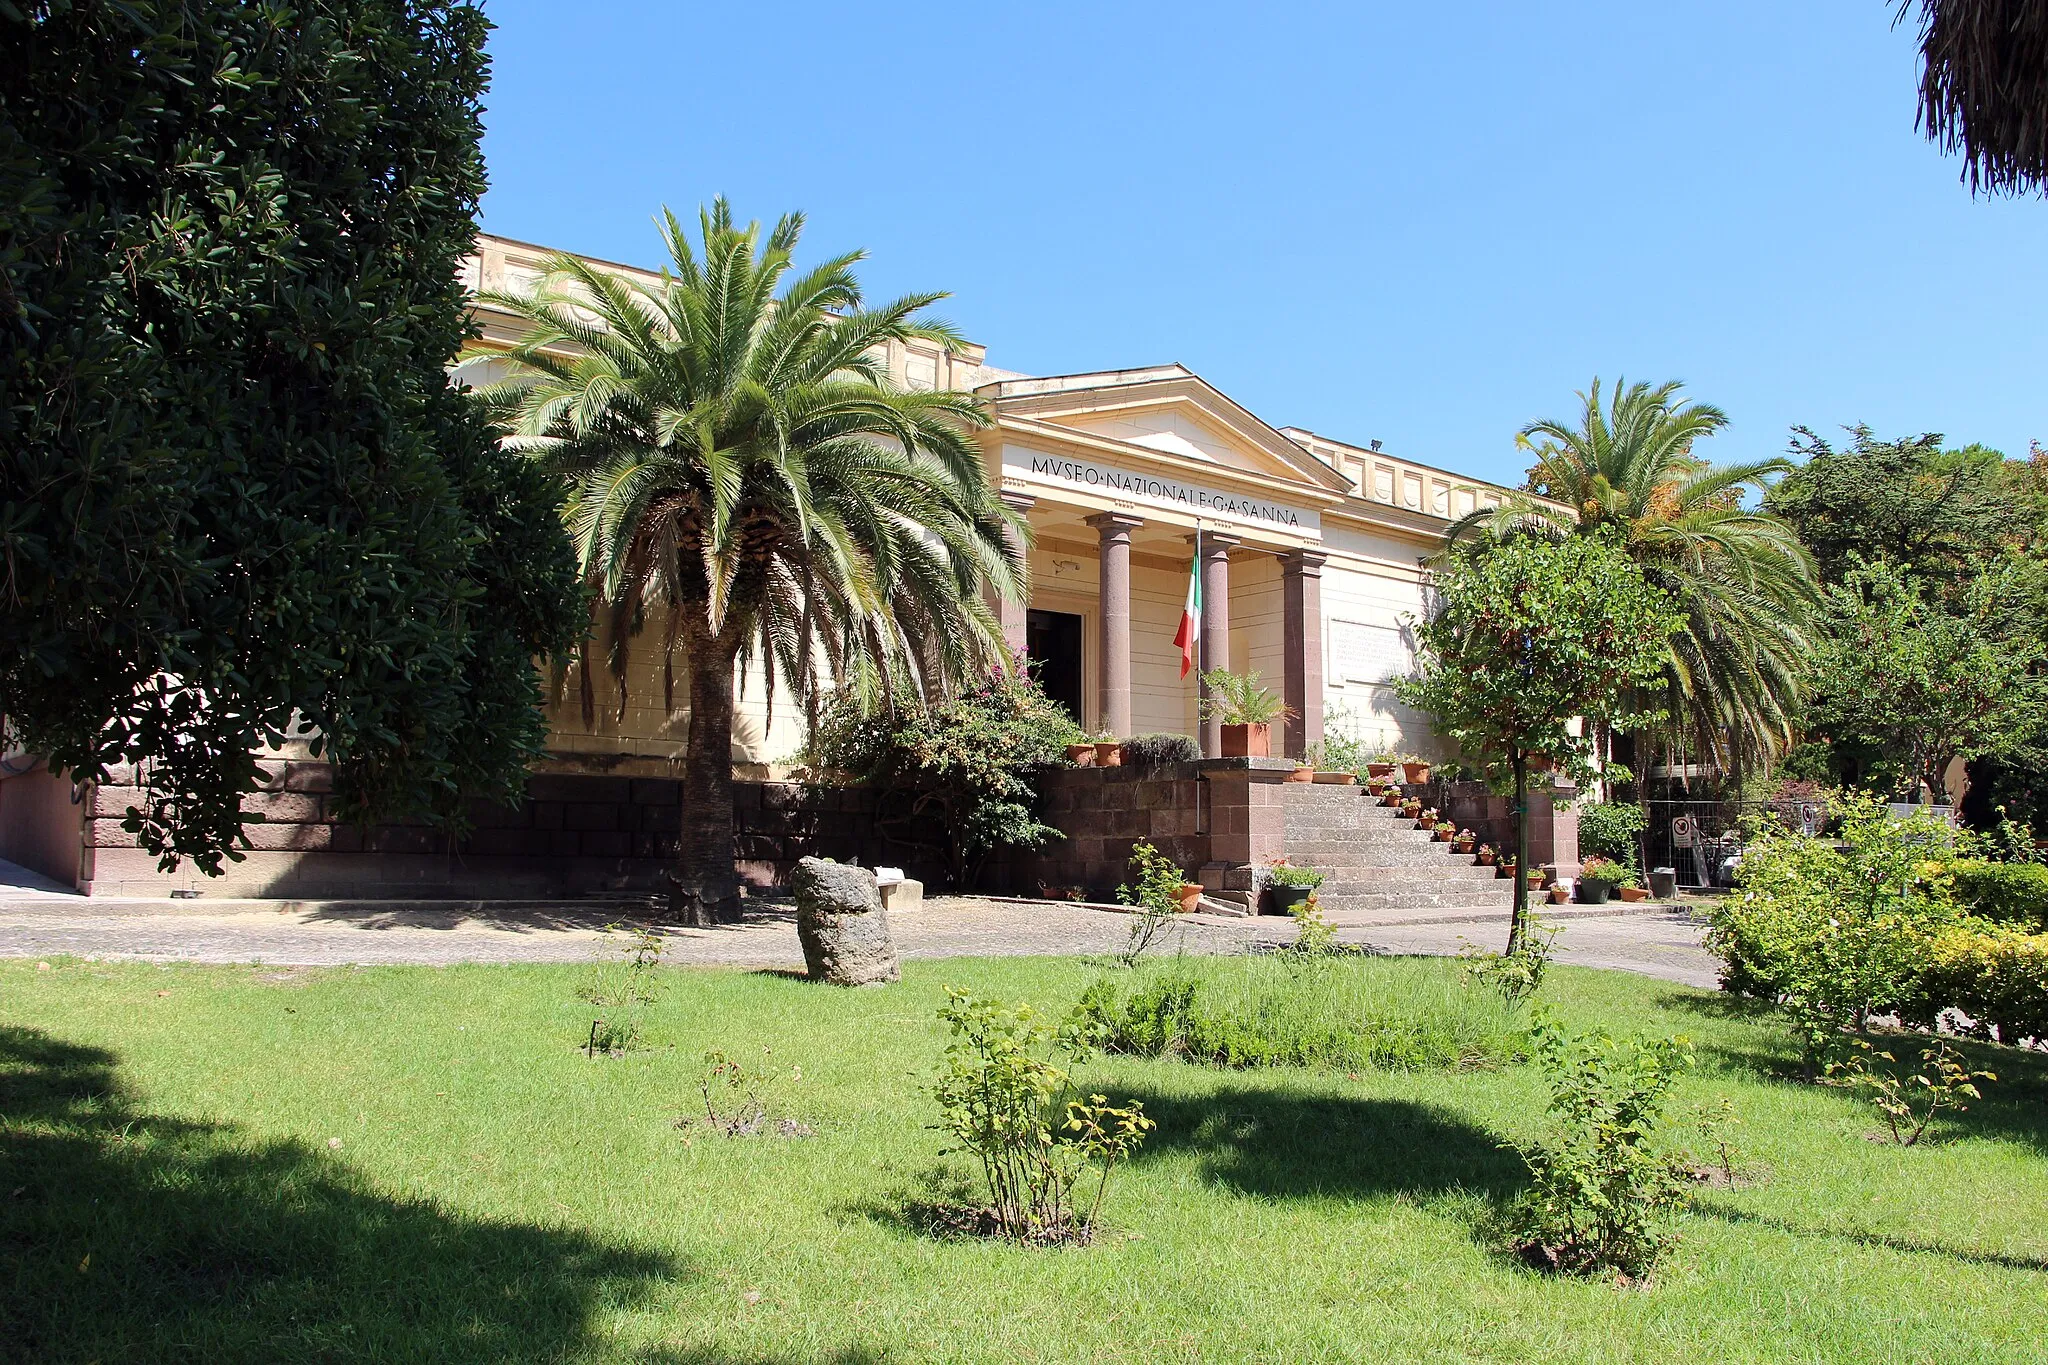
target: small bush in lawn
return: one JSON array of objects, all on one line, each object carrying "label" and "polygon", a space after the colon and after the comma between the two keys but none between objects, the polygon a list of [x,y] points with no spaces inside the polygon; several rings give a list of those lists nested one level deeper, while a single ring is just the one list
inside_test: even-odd
[{"label": "small bush in lawn", "polygon": [[715,1134],[727,1137],[748,1137],[769,1134],[792,1138],[812,1136],[813,1128],[791,1117],[771,1118],[775,1092],[785,1080],[794,1083],[803,1079],[800,1066],[784,1072],[767,1064],[772,1057],[771,1049],[763,1048],[763,1066],[754,1069],[718,1050],[706,1052],[698,1086],[704,1113],[702,1119],[687,1114],[677,1120],[676,1127],[688,1129],[701,1124]]},{"label": "small bush in lawn", "polygon": [[[657,970],[666,945],[662,934],[646,927],[633,932],[623,949],[600,957],[578,995],[601,1011],[591,1022],[583,1044],[587,1055],[616,1055],[640,1046],[645,1012],[658,996]],[[615,924],[608,927],[615,930],[622,926]]]},{"label": "small bush in lawn", "polygon": [[1148,842],[1134,844],[1129,863],[1131,880],[1118,888],[1118,899],[1134,908],[1129,942],[1120,957],[1126,966],[1134,965],[1141,956],[1165,931],[1180,910],[1180,891],[1187,878],[1182,868]]},{"label": "small bush in lawn", "polygon": [[[1297,955],[1320,961],[1335,954],[1338,949],[1336,929],[1322,912],[1318,893],[1312,890],[1306,898],[1289,909],[1297,927],[1297,937],[1290,950]],[[1319,885],[1322,879],[1321,874],[1317,872],[1315,885]]]},{"label": "small bush in lawn", "polygon": [[948,987],[948,1001],[938,1014],[952,1032],[935,1092],[942,1114],[937,1127],[980,1164],[988,1204],[980,1209],[951,1211],[950,1225],[1022,1241],[1049,1243],[1091,1240],[1113,1171],[1137,1148],[1154,1125],[1137,1103],[1113,1107],[1102,1094],[1080,1098],[1059,1058],[1078,1060],[1094,1050],[1088,1029],[1074,1024],[1052,1028],[1028,1006],[1013,1007]]},{"label": "small bush in lawn", "polygon": [[1968,1108],[1966,1101],[1982,1098],[1976,1082],[1996,1081],[1994,1072],[1970,1070],[1961,1056],[1943,1040],[1920,1050],[1920,1068],[1901,1076],[1896,1057],[1891,1051],[1873,1051],[1868,1041],[1858,1039],[1848,1060],[1829,1067],[1830,1075],[1865,1094],[1888,1124],[1892,1141],[1903,1146],[1916,1145],[1933,1119],[1945,1110],[1960,1113]]},{"label": "small bush in lawn", "polygon": [[1533,1181],[1508,1214],[1513,1249],[1530,1264],[1562,1273],[1646,1278],[1668,1240],[1660,1225],[1665,1215],[1683,1206],[1689,1197],[1689,1164],[1682,1154],[1658,1150],[1654,1144],[1668,1090],[1694,1059],[1690,1044],[1681,1038],[1616,1040],[1603,1033],[1576,1037],[1545,1016],[1531,1029],[1536,1055],[1551,1086],[1552,1135],[1521,1148]]},{"label": "small bush in lawn", "polygon": [[1096,1035],[1107,1050],[1143,1056],[1166,1056],[1234,1068],[1287,1065],[1345,1070],[1368,1068],[1411,1070],[1492,1065],[1518,1056],[1520,1037],[1507,1010],[1462,990],[1452,970],[1439,962],[1393,963],[1341,952],[1310,958],[1288,952],[1237,958],[1179,959],[1139,977],[1125,994],[1117,978],[1105,976],[1090,987],[1075,1009],[1075,1022]]},{"label": "small bush in lawn", "polygon": [[1484,986],[1494,991],[1511,1012],[1517,1010],[1539,991],[1554,951],[1554,942],[1562,927],[1545,922],[1532,908],[1528,911],[1523,937],[1515,952],[1508,954],[1494,953],[1466,940],[1459,953],[1466,983]]}]

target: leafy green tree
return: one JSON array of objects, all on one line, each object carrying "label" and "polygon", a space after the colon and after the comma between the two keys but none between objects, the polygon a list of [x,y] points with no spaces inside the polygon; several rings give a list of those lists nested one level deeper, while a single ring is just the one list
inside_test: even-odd
[{"label": "leafy green tree", "polygon": [[812,732],[808,758],[820,768],[848,775],[883,792],[882,829],[903,843],[929,846],[946,862],[956,887],[968,887],[988,854],[1007,848],[1037,848],[1059,832],[1038,818],[1032,769],[1061,760],[1065,746],[1083,737],[1065,710],[1022,672],[998,668],[954,696],[890,707],[873,706],[848,690],[828,702]]},{"label": "leafy green tree", "polygon": [[241,839],[240,795],[255,784],[257,752],[306,733],[335,767],[339,798],[355,816],[457,821],[466,796],[515,799],[545,737],[534,657],[576,639],[584,617],[551,485],[498,444],[445,375],[469,324],[456,267],[474,243],[487,23],[474,7],[445,0],[312,0],[291,12],[223,0],[135,0],[124,4],[0,3],[0,641],[0,714],[57,769],[102,782],[126,764],[145,794],[128,818],[146,848],[215,872]]},{"label": "leafy green tree", "polygon": [[1505,541],[1479,557],[1454,559],[1436,576],[1435,607],[1418,627],[1418,674],[1395,685],[1401,699],[1432,714],[1437,731],[1455,740],[1495,788],[1513,790],[1517,868],[1509,953],[1522,946],[1527,914],[1527,775],[1530,756],[1552,757],[1582,783],[1593,778],[1591,742],[1571,724],[1575,718],[1627,728],[1657,721],[1649,689],[1668,664],[1670,638],[1685,622],[1666,594],[1651,585],[1624,550],[1602,538],[1576,536],[1558,541],[1531,537]]},{"label": "leafy green tree", "polygon": [[479,391],[514,446],[568,485],[566,517],[585,581],[605,605],[608,656],[624,705],[630,641],[646,626],[658,630],[670,692],[676,658],[687,664],[689,712],[675,913],[700,924],[737,911],[731,761],[737,670],[757,661],[771,696],[782,678],[811,706],[826,675],[859,697],[939,696],[1007,658],[997,617],[983,595],[1020,593],[1022,522],[993,494],[972,429],[987,420],[972,394],[902,388],[881,358],[888,342],[919,338],[960,345],[953,328],[918,316],[943,294],[915,294],[869,309],[853,272],[857,251],[790,274],[803,217],[786,215],[763,240],[758,224],[737,227],[722,199],[701,214],[701,254],[672,213],[661,220],[671,262],[660,285],[643,286],[568,255],[551,255],[535,294],[489,296],[526,323],[526,336],[508,353],[514,376]]},{"label": "leafy green tree", "polygon": [[1790,523],[1814,555],[1825,581],[1839,584],[1859,560],[1889,563],[1933,585],[1952,585],[1967,579],[2006,548],[2033,544],[2041,518],[2028,468],[1980,445],[1945,451],[1939,433],[1882,441],[1861,424],[1848,428],[1850,442],[1840,450],[1807,428],[1795,427],[1790,451],[1802,461],[1765,493],[1764,508]]},{"label": "leafy green tree", "polygon": [[1923,782],[1937,804],[1947,800],[1946,770],[1956,759],[2013,755],[2048,731],[2048,678],[2041,677],[2043,650],[2030,638],[2003,634],[1995,625],[2006,617],[1995,576],[1974,580],[1963,611],[1947,611],[1932,602],[1917,580],[1890,565],[1860,565],[1828,593],[1829,632],[1820,663],[1821,688],[1810,711],[1815,728],[1839,745],[1854,744],[1871,757],[1871,776],[1907,796]]},{"label": "leafy green tree", "polygon": [[1682,627],[1670,636],[1661,684],[1665,712],[1700,748],[1728,764],[1769,759],[1791,744],[1812,649],[1816,589],[1810,557],[1785,521],[1744,504],[1744,490],[1759,489],[1790,465],[1781,459],[1713,466],[1693,454],[1694,445],[1727,425],[1719,408],[1680,399],[1678,383],[1617,385],[1605,407],[1597,378],[1576,420],[1532,422],[1517,438],[1536,458],[1524,496],[1510,496],[1499,509],[1482,509],[1454,524],[1449,535],[1453,551],[1483,548],[1521,537],[1599,537],[1619,545],[1653,586],[1666,593],[1683,617]]}]

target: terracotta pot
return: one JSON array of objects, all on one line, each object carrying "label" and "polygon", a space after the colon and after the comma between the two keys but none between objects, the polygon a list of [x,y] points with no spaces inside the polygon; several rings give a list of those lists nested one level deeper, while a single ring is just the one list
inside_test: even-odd
[{"label": "terracotta pot", "polygon": [[1494,866],[1496,859],[1496,855],[1489,853],[1483,854],[1475,855],[1475,865],[1482,866]]},{"label": "terracotta pot", "polygon": [[1401,803],[1401,798],[1397,789],[1389,788],[1382,795],[1382,805],[1391,808],[1397,808]]},{"label": "terracotta pot", "polygon": [[1190,883],[1181,885],[1179,896],[1179,912],[1184,913],[1191,913],[1197,910],[1204,888],[1200,883]]},{"label": "terracotta pot", "polygon": [[1419,784],[1427,781],[1430,770],[1430,764],[1426,762],[1404,762],[1401,766],[1403,770],[1404,777],[1407,782]]},{"label": "terracotta pot", "polygon": [[1328,772],[1316,771],[1313,775],[1315,783],[1328,785],[1356,786],[1358,781],[1356,773],[1347,772]]},{"label": "terracotta pot", "polygon": [[1641,902],[1649,899],[1649,892],[1646,888],[1624,886],[1616,889],[1624,902]]},{"label": "terracotta pot", "polygon": [[1433,830],[1433,841],[1438,842],[1448,843],[1452,842],[1454,836],[1450,833],[1439,830]]},{"label": "terracotta pot", "polygon": [[1456,853],[1463,855],[1470,855],[1474,849],[1474,841],[1467,839],[1453,839],[1453,848]]},{"label": "terracotta pot", "polygon": [[1561,885],[1556,885],[1548,889],[1549,902],[1554,905],[1567,903],[1570,894],[1569,889]]},{"label": "terracotta pot", "polygon": [[1066,757],[1072,762],[1081,767],[1090,767],[1094,765],[1096,746],[1090,742],[1086,744],[1070,744],[1065,748]]},{"label": "terracotta pot", "polygon": [[1116,742],[1097,742],[1094,746],[1095,766],[1104,768],[1121,766],[1121,744]]},{"label": "terracotta pot", "polygon": [[1270,724],[1242,725],[1232,725],[1226,724],[1221,727],[1221,757],[1264,757],[1269,755]]},{"label": "terracotta pot", "polygon": [[1315,770],[1310,766],[1297,766],[1284,780],[1290,783],[1309,784],[1315,780]]},{"label": "terracotta pot", "polygon": [[1393,773],[1397,765],[1392,762],[1371,761],[1367,765],[1368,777],[1387,777]]}]

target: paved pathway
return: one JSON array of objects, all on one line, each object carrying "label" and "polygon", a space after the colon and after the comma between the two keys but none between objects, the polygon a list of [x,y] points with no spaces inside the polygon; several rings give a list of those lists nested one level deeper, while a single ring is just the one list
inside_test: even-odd
[{"label": "paved pathway", "polygon": [[[0,957],[71,955],[111,959],[261,962],[295,965],[584,961],[604,949],[611,924],[643,914],[632,905],[570,902],[260,902],[89,899],[9,880],[0,863]],[[1067,905],[943,897],[893,920],[900,951],[910,958],[1098,953],[1122,948],[1131,920],[1117,912]],[[1660,911],[1564,920],[1558,961],[1624,969],[1705,987],[1714,984],[1713,961],[1700,946],[1701,927],[1685,912]],[[730,927],[669,930],[669,962],[778,966],[802,963],[792,919],[787,909],[770,905]],[[1340,939],[1398,953],[1454,954],[1464,938],[1498,947],[1506,922],[1372,924],[1348,915],[1339,920]],[[1190,953],[1227,953],[1292,941],[1293,925],[1285,919],[1190,916],[1177,929]]]}]

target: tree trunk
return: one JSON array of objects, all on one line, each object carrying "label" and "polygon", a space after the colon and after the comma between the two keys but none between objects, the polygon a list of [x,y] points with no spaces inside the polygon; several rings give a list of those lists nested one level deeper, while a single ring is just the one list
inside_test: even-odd
[{"label": "tree trunk", "polygon": [[731,749],[734,717],[734,660],[721,643],[700,629],[684,631],[690,664],[690,711],[683,782],[678,867],[672,879],[671,915],[682,924],[703,926],[737,919],[739,910]]},{"label": "tree trunk", "polygon": [[1515,830],[1515,865],[1512,879],[1513,889],[1511,925],[1507,953],[1512,955],[1520,951],[1524,940],[1528,897],[1527,860],[1528,846],[1527,815],[1527,771],[1525,757],[1517,745],[1512,756],[1512,768],[1514,779],[1514,804],[1512,812]]}]

